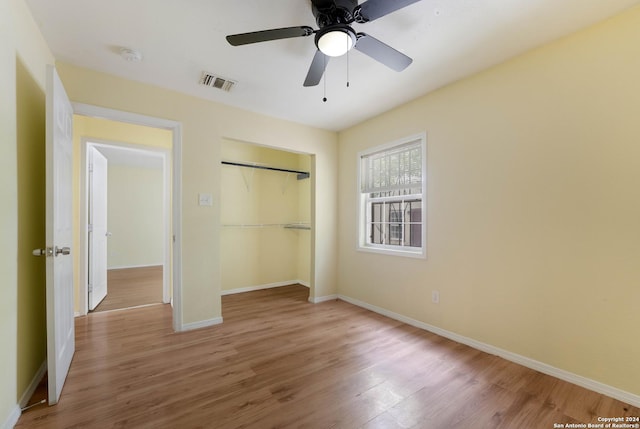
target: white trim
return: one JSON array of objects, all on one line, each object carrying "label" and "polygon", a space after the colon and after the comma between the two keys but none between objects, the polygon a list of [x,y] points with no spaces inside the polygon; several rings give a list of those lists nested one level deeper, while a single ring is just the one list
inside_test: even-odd
[{"label": "white trim", "polygon": [[[173,138],[171,151],[172,165],[172,172],[171,176],[173,180],[171,191],[172,200],[171,215],[173,236],[168,239],[173,244],[172,265],[171,270],[167,269],[165,272],[173,272],[171,301],[173,312],[173,327],[175,331],[183,331],[182,310],[182,124],[176,121],[143,115],[79,103],[71,103],[75,114],[106,119],[123,122],[171,130]],[[80,267],[80,278],[86,278],[86,267],[81,262]],[[81,314],[87,314],[87,303],[81,300]],[[82,236],[80,245],[85,247]],[[83,227],[81,228],[81,235],[85,235]],[[86,255],[86,251],[80,254]],[[79,197],[83,198],[82,192]],[[85,178],[80,181],[84,183]]]},{"label": "white trim", "polygon": [[17,423],[21,415],[21,410],[20,406],[17,404],[13,406],[9,414],[6,419],[2,425],[2,429],[13,429],[14,427]]},{"label": "white trim", "polygon": [[196,322],[188,323],[183,323],[181,331],[186,331],[204,328],[214,326],[223,323],[223,317],[217,317],[210,319]]},{"label": "white trim", "polygon": [[179,331],[183,329],[182,305],[182,204],[182,124],[176,123],[173,129],[172,176],[172,198],[173,206],[172,217],[173,223],[172,227],[173,233],[172,274],[173,272],[172,285],[172,295],[171,302],[173,310],[173,326],[175,331]]},{"label": "white trim", "polygon": [[129,112],[76,102],[71,102],[75,114],[97,118],[129,123],[170,130],[174,130],[180,123],[176,121]]},{"label": "white trim", "polygon": [[328,295],[320,297],[309,297],[308,301],[314,304],[318,304],[324,302],[333,300],[340,299],[340,296],[336,294],[332,294],[334,295]]},{"label": "white trim", "polygon": [[47,363],[46,358],[38,370],[35,374],[29,385],[22,395],[20,399],[18,404],[20,408],[24,408],[28,403],[33,394],[38,386],[42,380],[47,370]]},{"label": "white trim", "polygon": [[255,291],[292,285],[299,284],[306,287],[310,287],[299,280],[291,280],[289,281],[285,281],[266,284],[261,285],[251,286],[226,290],[221,290],[221,296],[228,295],[249,292]]},{"label": "white trim", "polygon": [[112,270],[129,269],[142,268],[159,267],[164,265],[161,263],[155,263],[157,264],[152,264],[132,265],[122,266],[108,267],[107,270]]},{"label": "white trim", "polygon": [[90,314],[95,315],[99,315],[103,314],[129,310],[149,307],[162,305],[166,305],[166,303],[151,303],[149,304],[145,304],[137,305],[129,307],[118,308],[109,310],[95,311]]},{"label": "white trim", "polygon": [[344,295],[338,295],[339,299],[382,315],[430,332],[487,353],[499,356],[507,360],[554,377],[632,405],[640,408],[640,396],[570,372],[518,354],[437,327],[367,303]]},{"label": "white trim", "polygon": [[396,246],[375,245],[375,247],[372,245],[366,245],[358,248],[356,250],[360,252],[380,254],[386,255],[399,256],[420,259],[426,259],[426,253],[422,250],[417,251],[413,251],[405,249],[401,249]]}]

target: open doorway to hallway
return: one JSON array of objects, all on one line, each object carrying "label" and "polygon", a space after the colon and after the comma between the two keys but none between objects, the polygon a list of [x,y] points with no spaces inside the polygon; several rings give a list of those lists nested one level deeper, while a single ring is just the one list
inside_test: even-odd
[{"label": "open doorway to hallway", "polygon": [[80,149],[80,190],[79,271],[77,294],[79,314],[171,302],[172,226],[172,150],[174,135],[173,130],[89,116],[74,115],[74,136]]},{"label": "open doorway to hallway", "polygon": [[163,152],[122,146],[115,144],[87,142],[87,215],[88,283],[87,294],[89,311],[99,312],[168,302],[168,294],[163,291],[163,275],[168,262],[165,258],[164,249],[167,238],[165,220],[168,216],[165,195],[169,193],[165,188],[165,156]]}]

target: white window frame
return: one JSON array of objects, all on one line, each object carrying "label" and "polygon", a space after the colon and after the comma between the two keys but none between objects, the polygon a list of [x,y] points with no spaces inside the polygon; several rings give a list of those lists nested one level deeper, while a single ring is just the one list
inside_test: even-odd
[{"label": "white window frame", "polygon": [[[427,147],[427,137],[425,132],[392,142],[367,149],[358,153],[357,158],[357,196],[358,200],[357,221],[357,251],[426,259],[427,253]],[[421,147],[421,193],[394,197],[386,197],[368,198],[366,193],[362,191],[363,187],[363,158],[375,153],[390,150],[396,147],[408,144],[414,142],[419,142]],[[421,198],[421,248],[386,244],[369,243],[368,228],[372,221],[367,201],[401,201],[415,199],[416,197]]]}]

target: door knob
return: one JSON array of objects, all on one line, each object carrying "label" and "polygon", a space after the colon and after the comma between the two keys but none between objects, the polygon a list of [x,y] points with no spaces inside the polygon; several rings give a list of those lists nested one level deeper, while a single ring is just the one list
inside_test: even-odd
[{"label": "door knob", "polygon": [[71,251],[69,247],[58,248],[56,245],[55,250],[55,256],[57,256],[61,254],[64,255],[69,255]]},{"label": "door knob", "polygon": [[53,256],[53,249],[49,247],[45,247],[47,248],[38,248],[33,250],[32,253],[35,256]]}]

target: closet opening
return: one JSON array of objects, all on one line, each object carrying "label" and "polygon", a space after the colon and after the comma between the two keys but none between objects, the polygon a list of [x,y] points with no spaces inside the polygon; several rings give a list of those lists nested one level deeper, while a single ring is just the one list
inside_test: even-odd
[{"label": "closet opening", "polygon": [[311,220],[311,155],[292,152],[240,141],[224,139],[221,148],[221,231],[220,236],[221,254],[221,294],[226,295],[299,284],[311,288],[312,225]]}]

